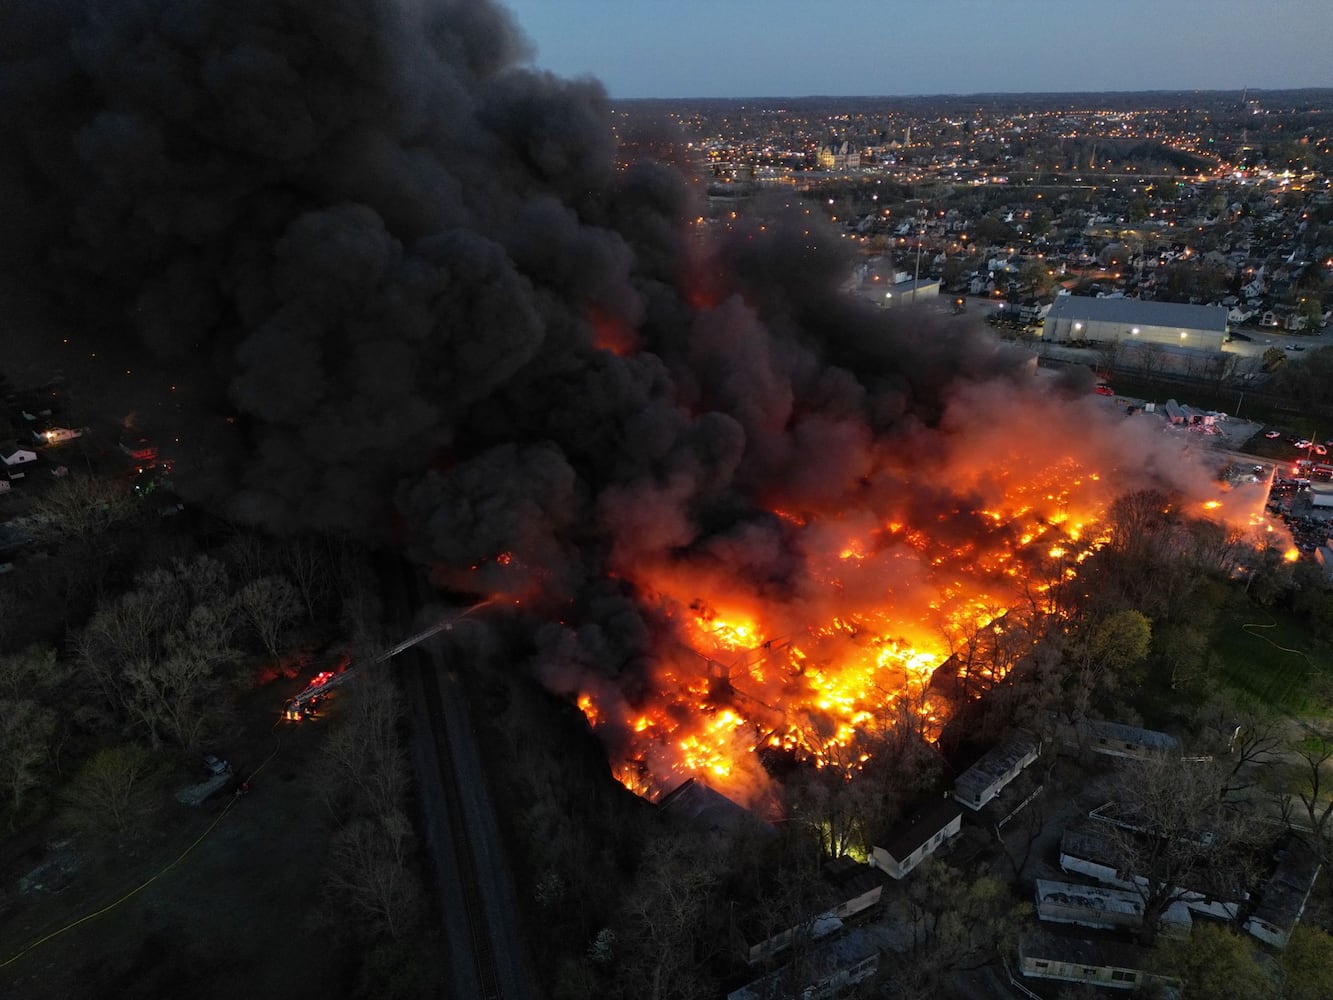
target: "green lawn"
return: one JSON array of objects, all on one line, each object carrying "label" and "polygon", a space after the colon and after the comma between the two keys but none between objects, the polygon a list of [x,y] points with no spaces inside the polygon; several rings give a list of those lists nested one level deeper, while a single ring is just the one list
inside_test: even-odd
[{"label": "green lawn", "polygon": [[1280,610],[1272,612],[1254,607],[1243,600],[1222,607],[1211,646],[1221,661],[1223,680],[1286,714],[1305,715],[1320,709],[1310,695],[1311,680],[1317,676],[1333,677],[1333,662],[1328,649],[1315,644],[1300,624]]}]

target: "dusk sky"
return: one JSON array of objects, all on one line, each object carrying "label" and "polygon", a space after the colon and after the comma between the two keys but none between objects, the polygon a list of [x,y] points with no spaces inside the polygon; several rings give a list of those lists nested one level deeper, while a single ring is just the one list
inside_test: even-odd
[{"label": "dusk sky", "polygon": [[564,76],[593,75],[602,81],[613,98],[936,94],[943,93],[1333,87],[1333,2],[1326,0],[1124,0],[1101,6],[1057,0],[924,0],[908,4],[862,0],[506,0],[536,47],[536,64]]}]

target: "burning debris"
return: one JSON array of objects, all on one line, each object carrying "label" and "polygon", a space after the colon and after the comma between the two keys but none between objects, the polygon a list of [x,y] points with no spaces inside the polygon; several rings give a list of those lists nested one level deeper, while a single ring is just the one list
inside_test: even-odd
[{"label": "burning debris", "polygon": [[1163,441],[1097,407],[1077,376],[1039,386],[1028,355],[958,318],[876,310],[839,294],[847,265],[837,239],[774,219],[712,247],[697,237],[695,195],[672,169],[645,163],[618,170],[606,96],[594,82],[558,80],[525,64],[526,45],[502,9],[484,0],[145,0],[123,5],[17,0],[0,13],[0,122],[16,140],[0,150],[6,225],[0,236],[0,306],[29,360],[137,373],[135,391],[170,400],[176,479],[183,497],[275,531],[316,527],[404,545],[447,587],[521,606],[536,671],[554,689],[578,701],[632,788],[657,789],[699,774],[728,791],[764,780],[760,754],[772,749],[851,769],[864,761],[859,734],[937,716],[931,673],[983,639],[997,650],[1018,644],[1020,609],[1040,613],[1105,537],[1103,515],[1117,494],[1153,485],[1200,503],[1214,494],[1208,475]]}]

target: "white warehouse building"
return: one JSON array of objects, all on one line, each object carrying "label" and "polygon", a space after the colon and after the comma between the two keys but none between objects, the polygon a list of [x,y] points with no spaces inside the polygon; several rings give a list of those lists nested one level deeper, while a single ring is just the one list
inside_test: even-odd
[{"label": "white warehouse building", "polygon": [[1061,343],[1078,340],[1103,342],[1153,343],[1207,351],[1219,351],[1228,333],[1228,310],[1222,306],[1167,303],[1125,298],[1093,298],[1060,294],[1056,299],[1045,319],[1042,339],[1050,342]]}]

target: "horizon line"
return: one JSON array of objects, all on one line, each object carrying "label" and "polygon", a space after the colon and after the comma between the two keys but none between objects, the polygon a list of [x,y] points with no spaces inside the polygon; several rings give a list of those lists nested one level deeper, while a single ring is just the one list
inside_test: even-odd
[{"label": "horizon line", "polygon": [[1231,88],[1153,88],[1134,90],[1067,90],[993,91],[950,92],[887,94],[812,94],[709,96],[617,96],[608,94],[609,99],[615,101],[679,101],[688,100],[723,101],[865,100],[875,100],[939,98],[1088,96],[1096,95],[1204,94],[1327,93],[1333,96],[1333,85],[1294,87],[1259,87],[1243,86]]}]

